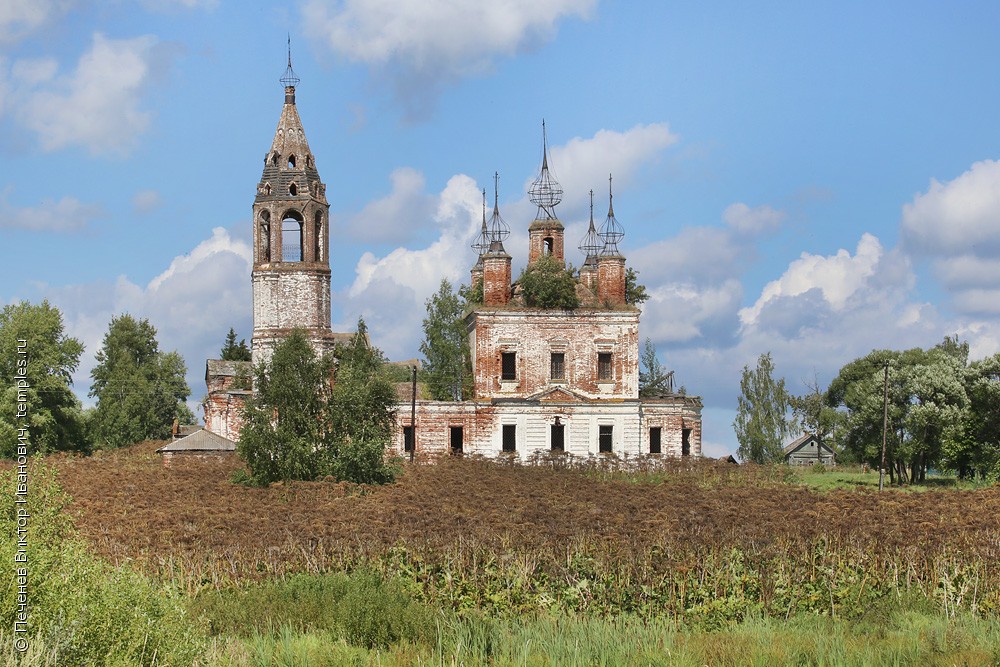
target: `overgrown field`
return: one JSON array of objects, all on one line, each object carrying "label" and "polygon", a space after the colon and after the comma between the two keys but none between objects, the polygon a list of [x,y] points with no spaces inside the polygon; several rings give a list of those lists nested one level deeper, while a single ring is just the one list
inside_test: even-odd
[{"label": "overgrown field", "polygon": [[987,615],[1000,611],[1000,489],[922,493],[829,491],[821,493],[787,483],[782,474],[769,470],[710,463],[628,474],[599,469],[567,470],[547,465],[526,467],[451,458],[407,469],[398,483],[379,488],[321,482],[246,488],[227,481],[237,462],[178,461],[165,468],[149,444],[128,451],[58,461],[59,479],[71,497],[81,534],[110,562],[131,562],[156,577],[185,580],[189,590],[296,572],[350,571],[361,568],[402,577],[421,599],[457,609],[474,607],[502,613],[551,608],[602,613],[645,613],[710,627],[757,613],[784,617],[799,611],[851,616],[884,596],[915,592],[938,601],[943,610],[965,608]]},{"label": "overgrown field", "polygon": [[529,466],[453,458],[406,468],[396,484],[375,488],[321,481],[249,489],[229,482],[238,460],[176,460],[167,468],[154,451],[159,442],[82,458],[49,456],[33,478],[39,532],[33,586],[43,627],[29,664],[92,664],[95,655],[115,664],[463,664],[472,665],[655,664],[1000,664],[1000,487],[922,492],[808,489],[786,467],[760,468],[696,461],[666,463],[593,461],[574,466],[545,460]]}]

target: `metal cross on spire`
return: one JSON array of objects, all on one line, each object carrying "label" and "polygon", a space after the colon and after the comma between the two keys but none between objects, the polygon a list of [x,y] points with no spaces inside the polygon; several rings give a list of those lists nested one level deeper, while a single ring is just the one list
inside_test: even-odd
[{"label": "metal cross on spire", "polygon": [[603,240],[604,244],[601,254],[606,256],[611,254],[616,256],[620,254],[617,244],[623,239],[624,235],[623,227],[614,216],[613,205],[612,176],[609,173],[609,210],[608,215],[605,221],[602,225],[599,235]]},{"label": "metal cross on spire", "polygon": [[295,73],[292,67],[291,53],[290,48],[290,34],[288,34],[287,41],[287,67],[283,75],[279,80],[286,88],[290,87],[294,88],[300,81],[299,77]]},{"label": "metal cross on spire", "polygon": [[506,252],[503,246],[503,242],[511,233],[507,224],[500,215],[498,204],[498,195],[499,173],[495,171],[495,196],[494,209],[488,226],[489,230],[490,243],[489,252]]},{"label": "metal cross on spire", "polygon": [[590,214],[589,227],[586,235],[578,247],[581,252],[586,256],[585,264],[593,264],[596,260],[597,255],[601,252],[604,246],[604,242],[596,231],[593,214],[593,199],[594,193],[592,189],[589,191],[590,199]]},{"label": "metal cross on spire", "polygon": [[487,225],[486,210],[486,190],[484,187],[482,190],[483,205],[482,224],[481,232],[474,241],[471,247],[481,256],[490,249],[490,236]]},{"label": "metal cross on spire", "polygon": [[561,200],[563,193],[561,186],[550,172],[547,157],[547,141],[545,123],[544,118],[542,122],[543,136],[543,160],[540,174],[533,183],[528,192],[530,201],[538,206],[538,211],[535,219],[556,219],[554,208]]}]

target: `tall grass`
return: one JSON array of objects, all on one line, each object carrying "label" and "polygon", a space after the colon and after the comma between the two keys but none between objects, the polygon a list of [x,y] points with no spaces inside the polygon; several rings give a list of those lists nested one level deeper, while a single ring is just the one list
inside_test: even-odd
[{"label": "tall grass", "polygon": [[[185,602],[179,595],[158,587],[139,574],[125,568],[113,568],[92,555],[76,535],[66,508],[69,500],[56,483],[52,469],[38,464],[31,466],[27,507],[30,518],[27,549],[27,570],[28,624],[31,652],[23,657],[29,664],[45,664],[98,666],[108,664],[191,665],[202,649],[198,634],[186,619]],[[14,557],[17,550],[13,470],[0,474],[0,615],[0,626],[10,633],[14,628],[14,615],[17,609],[17,588]]]}]

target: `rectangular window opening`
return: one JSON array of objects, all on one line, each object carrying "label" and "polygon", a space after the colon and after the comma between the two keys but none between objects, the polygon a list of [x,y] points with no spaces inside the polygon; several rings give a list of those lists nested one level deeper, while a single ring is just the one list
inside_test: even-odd
[{"label": "rectangular window opening", "polygon": [[504,424],[502,427],[502,451],[507,452],[516,452],[516,424]]},{"label": "rectangular window opening", "polygon": [[565,380],[565,354],[560,352],[551,352],[550,367],[550,375],[552,380]]},{"label": "rectangular window opening", "polygon": [[682,456],[690,456],[690,440],[691,428],[683,428],[682,431]]},{"label": "rectangular window opening", "polygon": [[501,352],[501,380],[509,381],[516,380],[516,352]]},{"label": "rectangular window opening", "polygon": [[450,449],[452,454],[461,454],[463,451],[463,426],[450,426]]},{"label": "rectangular window opening", "polygon": [[404,440],[404,452],[412,452],[414,447],[414,428],[411,424],[411,426],[403,426]]},{"label": "rectangular window opening", "polygon": [[565,450],[565,424],[551,424],[551,450],[560,452]]},{"label": "rectangular window opening", "polygon": [[651,427],[649,430],[649,452],[652,454],[661,454],[661,427]]},{"label": "rectangular window opening", "polygon": [[613,425],[599,425],[599,452],[604,453],[609,453],[613,451]]},{"label": "rectangular window opening", "polygon": [[598,352],[598,380],[605,381],[613,379],[612,352]]}]

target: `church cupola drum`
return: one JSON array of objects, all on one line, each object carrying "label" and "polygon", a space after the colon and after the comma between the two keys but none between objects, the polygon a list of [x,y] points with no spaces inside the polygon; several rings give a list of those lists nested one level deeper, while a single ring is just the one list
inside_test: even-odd
[{"label": "church cupola drum", "polygon": [[273,347],[293,329],[302,329],[318,353],[332,348],[334,339],[331,327],[329,244],[329,204],[297,110],[295,95],[299,80],[293,71],[289,51],[288,66],[280,81],[284,86],[284,103],[271,147],[264,158],[264,166],[253,205],[254,243],[254,258],[252,274],[253,304],[252,354],[255,365],[270,357]]}]

